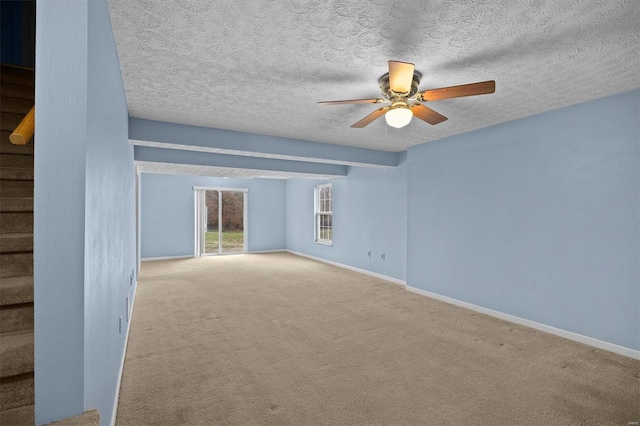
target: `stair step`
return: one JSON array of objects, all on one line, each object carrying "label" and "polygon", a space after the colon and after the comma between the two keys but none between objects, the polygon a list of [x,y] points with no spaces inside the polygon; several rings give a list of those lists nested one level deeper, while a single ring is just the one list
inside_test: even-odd
[{"label": "stair step", "polygon": [[[0,406],[2,410],[10,410],[16,408],[34,404],[34,374],[32,373],[25,374],[4,378],[0,378]],[[0,425],[4,425],[3,421],[0,421]]]},{"label": "stair step", "polygon": [[8,64],[0,64],[0,71],[1,81],[4,85],[6,83],[15,84],[33,87],[34,85],[34,69],[25,68]]},{"label": "stair step", "polygon": [[31,405],[16,408],[6,411],[0,412],[0,425],[13,426],[18,426],[35,425],[35,407],[33,404]]},{"label": "stair step", "polygon": [[[1,102],[1,107],[2,112],[19,113],[19,114],[26,115],[34,105],[33,101],[28,99],[16,98],[3,96]],[[4,78],[2,78],[2,83],[5,83]]]},{"label": "stair step", "polygon": [[0,334],[0,377],[7,377],[34,372],[34,330],[26,330]]},{"label": "stair step", "polygon": [[0,201],[0,212],[33,212],[33,197],[27,197],[25,198],[2,198]]},{"label": "stair step", "polygon": [[0,234],[31,233],[33,232],[33,212],[0,212]]},{"label": "stair step", "polygon": [[15,304],[32,303],[34,300],[34,279],[32,275],[30,276],[24,276],[0,278],[0,306]]},{"label": "stair step", "polygon": [[0,278],[27,276],[33,275],[33,252],[24,252],[22,253],[0,253]]},{"label": "stair step", "polygon": [[21,252],[33,251],[33,233],[13,233],[11,234],[0,234],[0,253]]},{"label": "stair step", "polygon": [[0,197],[5,198],[16,198],[33,197],[34,181],[30,180],[0,180]]},{"label": "stair step", "polygon": [[34,159],[33,155],[28,155],[8,154],[0,153],[0,165],[2,168],[7,167],[29,168],[33,168],[34,164]]},{"label": "stair step", "polygon": [[13,132],[23,119],[25,114],[6,112],[4,110],[0,112],[0,130],[10,133]]},{"label": "stair step", "polygon": [[25,180],[0,180],[0,198],[32,198],[34,193],[34,185],[33,181]]},{"label": "stair step", "polygon": [[34,329],[34,307],[33,303],[26,303],[22,304],[19,304],[0,306],[0,333],[7,333]]},{"label": "stair step", "polygon": [[0,153],[14,154],[18,154],[33,155],[34,151],[34,146],[32,138],[26,145],[16,145],[12,143],[9,138],[13,130],[9,131],[4,129],[4,123],[0,132]]},{"label": "stair step", "polygon": [[33,87],[22,85],[7,83],[3,83],[0,87],[0,96],[5,97],[18,98],[31,100],[33,102],[35,95]]},{"label": "stair step", "polygon": [[6,167],[2,167],[0,170],[0,180],[34,180],[34,172],[33,168],[20,168]]},{"label": "stair step", "polygon": [[[0,199],[9,198],[33,198],[33,188],[30,188],[26,185],[14,185],[16,186],[8,185],[2,185],[0,188]],[[27,181],[16,181],[6,180],[2,182],[29,182]]]},{"label": "stair step", "polygon": [[[0,144],[0,153],[3,154],[29,155],[34,155],[33,139],[34,138],[30,139],[26,145],[17,145],[10,142],[7,137],[5,138],[3,134]],[[6,134],[10,132],[1,131],[0,133]]]}]

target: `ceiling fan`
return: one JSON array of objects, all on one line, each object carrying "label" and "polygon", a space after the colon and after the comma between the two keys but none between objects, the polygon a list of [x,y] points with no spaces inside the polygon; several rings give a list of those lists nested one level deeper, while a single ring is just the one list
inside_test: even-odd
[{"label": "ceiling fan", "polygon": [[391,105],[383,106],[351,126],[353,128],[363,128],[384,114],[388,125],[397,128],[405,127],[414,116],[430,124],[435,125],[448,119],[444,116],[422,104],[424,102],[476,95],[489,94],[495,92],[495,84],[494,80],[456,86],[420,91],[418,89],[422,74],[414,69],[414,64],[405,62],[388,61],[389,72],[380,77],[378,81],[383,97],[379,98],[319,102],[318,105],[327,105],[381,103],[389,102]]}]

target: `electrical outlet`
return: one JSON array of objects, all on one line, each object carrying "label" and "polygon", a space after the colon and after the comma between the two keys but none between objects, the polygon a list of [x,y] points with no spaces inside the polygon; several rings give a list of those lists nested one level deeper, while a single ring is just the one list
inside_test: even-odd
[{"label": "electrical outlet", "polygon": [[372,256],[372,252],[369,250],[367,253],[368,257],[370,258]]},{"label": "electrical outlet", "polygon": [[381,259],[384,260],[385,260],[385,253],[382,253],[381,255]]}]

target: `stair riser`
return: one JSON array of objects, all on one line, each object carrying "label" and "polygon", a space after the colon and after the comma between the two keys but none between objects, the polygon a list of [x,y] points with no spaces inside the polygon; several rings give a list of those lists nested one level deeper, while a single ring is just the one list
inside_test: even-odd
[{"label": "stair riser", "polygon": [[34,357],[33,350],[35,349],[32,341],[28,347],[14,350],[3,350],[4,356],[0,365],[0,378],[8,377],[18,375],[29,373],[33,373],[34,369]]},{"label": "stair riser", "polygon": [[2,84],[0,91],[0,96],[5,97],[27,99],[33,101],[35,96],[33,87],[27,86],[18,85],[8,83],[10,84]]},{"label": "stair riser", "polygon": [[0,278],[0,306],[14,305],[28,303],[33,303],[34,299],[33,276],[25,276],[21,277]]},{"label": "stair riser", "polygon": [[32,87],[33,89],[34,83],[34,72],[32,69],[24,68],[13,66],[9,64],[0,64],[0,80],[4,86],[4,84],[14,84],[18,85]]},{"label": "stair riser", "polygon": [[0,198],[20,198],[33,197],[34,189],[34,180],[2,180],[0,183]]},{"label": "stair riser", "polygon": [[0,143],[0,154],[5,154],[28,155],[34,155],[33,140],[31,139],[26,145],[16,145],[9,142],[5,143]]},{"label": "stair riser", "polygon": [[11,253],[33,251],[33,236],[30,232],[26,234],[17,236],[11,234],[11,238],[8,238],[8,234],[0,234],[0,253]]},{"label": "stair riser", "polygon": [[33,253],[2,253],[0,256],[0,277],[7,277],[26,276],[33,275]]},{"label": "stair riser", "polygon": [[15,233],[33,233],[33,212],[0,212],[0,234]]},{"label": "stair riser", "polygon": [[23,188],[10,188],[0,187],[0,198],[24,198],[33,197],[33,189]]},{"label": "stair riser", "polygon": [[29,330],[34,328],[34,310],[33,303],[26,304],[3,306],[0,310],[0,333],[4,333],[16,331]]},{"label": "stair riser", "polygon": [[0,180],[17,180],[26,181],[30,180],[33,181],[34,177],[34,170],[31,168],[8,168],[2,167],[0,170]]},{"label": "stair riser", "polygon": [[1,108],[2,112],[15,113],[26,115],[34,105],[33,101],[28,99],[14,98],[6,97],[2,97],[2,103]]},{"label": "stair riser", "polygon": [[34,157],[31,155],[4,154],[0,153],[0,166],[3,168],[7,167],[26,168],[33,168],[34,164]]},{"label": "stair riser", "polygon": [[31,195],[33,192],[34,184],[34,180],[0,180],[0,189],[3,190],[17,190],[17,189],[30,191]]},{"label": "stair riser", "polygon": [[[9,410],[0,412],[0,425],[35,425],[35,407],[32,403],[31,405],[24,406]],[[91,424],[99,424],[95,422]]]},{"label": "stair riser", "polygon": [[34,381],[33,374],[27,374],[9,378],[0,380],[0,405],[3,411],[28,405],[34,404]]},{"label": "stair riser", "polygon": [[10,142],[9,136],[12,132],[2,130],[0,133],[0,153],[13,154],[33,155],[34,151],[33,141],[31,140],[25,145],[16,145]]},{"label": "stair riser", "polygon": [[26,197],[24,198],[5,198],[0,201],[0,212],[4,213],[7,212],[33,212],[33,197]]},{"label": "stair riser", "polygon": [[18,125],[22,120],[25,116],[23,114],[7,112],[3,111],[0,114],[0,130],[4,131],[13,132]]}]

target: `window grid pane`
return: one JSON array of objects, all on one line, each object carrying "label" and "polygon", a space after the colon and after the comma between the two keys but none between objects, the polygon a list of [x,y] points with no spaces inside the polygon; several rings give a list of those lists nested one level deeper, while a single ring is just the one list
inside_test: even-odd
[{"label": "window grid pane", "polygon": [[331,188],[327,187],[322,187],[324,188],[319,188],[318,195],[319,200],[318,204],[319,212],[331,212]]},{"label": "window grid pane", "polygon": [[331,240],[332,235],[332,231],[331,214],[322,213],[318,215],[319,225],[319,239],[324,240]]},{"label": "window grid pane", "polygon": [[317,198],[316,207],[316,241],[331,242],[332,238],[332,189],[330,185],[325,186],[316,186],[316,193]]}]

